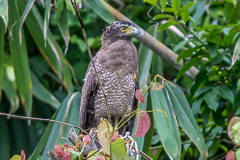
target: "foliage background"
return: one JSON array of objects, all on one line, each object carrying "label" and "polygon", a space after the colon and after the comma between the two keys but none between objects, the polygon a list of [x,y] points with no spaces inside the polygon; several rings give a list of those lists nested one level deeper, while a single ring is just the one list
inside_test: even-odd
[{"label": "foliage background", "polygon": [[[223,159],[228,151],[233,149],[234,145],[229,139],[227,133],[227,125],[232,115],[240,115],[240,92],[239,43],[239,20],[240,14],[238,1],[232,0],[203,1],[177,0],[168,1],[169,5],[165,5],[166,0],[146,0],[146,4],[140,0],[127,0],[121,1],[115,0],[107,2],[168,47],[179,55],[178,60],[183,60],[184,64],[179,72],[176,67],[150,50],[135,39],[132,40],[138,49],[141,84],[149,84],[155,75],[159,74],[181,86],[192,109],[193,113],[204,136],[208,150],[208,159]],[[75,116],[69,117],[66,113],[76,113],[77,103],[80,98],[80,94],[75,92],[81,90],[86,69],[90,60],[86,52],[86,46],[83,39],[79,23],[69,1],[57,0],[55,6],[49,7],[54,1],[46,0],[43,5],[42,1],[26,0],[1,0],[0,5],[0,62],[0,90],[2,90],[0,108],[1,112],[53,119],[57,113],[61,113],[60,119],[65,118],[77,125]],[[21,150],[25,151],[27,157],[39,155],[41,151],[36,151],[43,141],[47,141],[51,131],[46,129],[49,123],[38,121],[32,121],[30,126],[27,121],[0,117],[0,125],[1,129],[0,136],[1,141],[0,152],[2,159],[9,159],[15,154],[20,154]],[[100,1],[82,2],[81,12],[86,28],[89,43],[93,54],[97,52],[101,45],[100,37],[103,29],[110,24],[106,23],[112,20],[104,8],[100,8]],[[149,133],[145,136],[142,150],[155,159],[168,159],[161,142],[156,127],[156,123],[162,124],[155,119],[155,123],[151,128]],[[186,135],[180,125],[181,147],[182,145],[181,159],[198,159],[200,155],[199,151]],[[188,76],[184,74],[191,66],[195,66],[200,72],[196,75]],[[58,105],[64,106],[64,100],[71,100],[71,105],[64,108]],[[152,104],[149,100],[145,107],[150,111]],[[97,14],[100,9],[103,13],[101,17]],[[150,116],[153,120],[153,115],[149,112]],[[64,52],[68,45],[66,55]],[[55,144],[60,143],[57,139]],[[96,3],[97,7],[92,4]]]}]

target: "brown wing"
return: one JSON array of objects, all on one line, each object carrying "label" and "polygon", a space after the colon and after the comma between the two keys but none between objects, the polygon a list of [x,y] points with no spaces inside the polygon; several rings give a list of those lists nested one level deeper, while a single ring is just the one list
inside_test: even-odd
[{"label": "brown wing", "polygon": [[94,103],[93,105],[94,99],[94,95],[96,91],[98,86],[95,80],[96,79],[95,76],[94,68],[93,67],[92,62],[90,62],[88,68],[86,72],[85,78],[85,82],[82,89],[81,103],[80,110],[79,118],[80,122],[80,127],[85,130],[86,129],[92,124],[88,124],[92,121],[90,120],[89,120],[94,114]]}]

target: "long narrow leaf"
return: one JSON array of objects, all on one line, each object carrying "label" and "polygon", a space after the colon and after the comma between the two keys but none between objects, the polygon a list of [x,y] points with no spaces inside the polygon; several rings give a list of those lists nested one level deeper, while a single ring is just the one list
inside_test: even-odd
[{"label": "long narrow leaf", "polygon": [[[20,26],[19,22],[17,22],[12,31],[12,36],[9,35],[10,48],[12,59],[17,86],[18,91],[20,95],[21,101],[24,107],[27,116],[31,116],[32,106],[32,85],[31,81],[29,64],[28,59],[27,50],[24,35],[24,33],[22,37],[22,42],[20,45],[20,40],[18,32],[20,27]],[[9,26],[12,26],[20,17],[20,13],[19,13],[17,1],[9,1]]]},{"label": "long narrow leaf", "polygon": [[[162,90],[153,90],[151,89],[150,91],[152,103],[153,110],[154,112],[153,113],[158,134],[159,134],[160,138],[165,150],[171,159],[176,159],[176,160],[180,158],[181,148],[181,142],[176,119],[174,113],[173,115],[174,112],[170,104],[168,104],[167,100],[167,96],[165,96],[163,88]],[[161,112],[159,111],[163,111],[167,113],[167,117]]]},{"label": "long narrow leaf", "polygon": [[0,102],[1,100],[2,90],[2,86],[3,70],[3,63],[4,47],[4,35],[5,37],[4,30],[4,23],[3,19],[0,18]]},{"label": "long narrow leaf", "polygon": [[207,159],[207,148],[205,144],[204,138],[200,129],[196,121],[189,105],[184,95],[184,94],[179,87],[170,85],[169,84],[165,84],[167,91],[169,94],[169,95],[173,108],[181,126],[186,133],[193,142],[196,145],[200,152],[203,160]]},{"label": "long narrow leaf", "polygon": [[[80,93],[76,92],[67,96],[67,97],[63,102],[56,116],[56,120],[63,122],[70,123],[70,124],[78,126],[79,124],[78,118],[79,116],[79,112],[80,100],[81,98]],[[63,144],[69,142],[68,140],[61,138],[62,137],[67,137],[70,129],[72,129],[68,126],[67,126],[60,124],[55,123],[52,128],[51,134],[49,136],[48,141],[44,149],[44,151],[41,159],[44,160],[48,159],[47,158],[47,154],[46,156],[47,151],[52,150],[54,149],[54,145],[61,144]]]},{"label": "long narrow leaf", "polygon": [[45,47],[46,45],[46,41],[48,29],[49,22],[50,16],[51,4],[51,0],[46,0],[45,7],[46,5],[45,10],[44,21],[43,36],[44,34]]},{"label": "long narrow leaf", "polygon": [[3,21],[4,23],[4,27],[2,28],[5,28],[5,32],[8,26],[8,0],[1,0],[0,3],[0,17]]}]

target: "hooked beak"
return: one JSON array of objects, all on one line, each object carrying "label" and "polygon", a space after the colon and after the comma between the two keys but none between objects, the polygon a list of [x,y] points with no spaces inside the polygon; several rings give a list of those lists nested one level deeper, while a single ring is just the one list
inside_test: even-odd
[{"label": "hooked beak", "polygon": [[132,31],[131,34],[138,37],[140,34],[140,30],[139,29],[135,27],[131,27]]}]

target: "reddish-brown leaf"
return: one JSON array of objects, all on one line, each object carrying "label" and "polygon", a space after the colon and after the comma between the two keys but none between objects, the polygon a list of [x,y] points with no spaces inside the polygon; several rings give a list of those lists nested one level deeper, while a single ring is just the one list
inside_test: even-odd
[{"label": "reddish-brown leaf", "polygon": [[118,139],[119,135],[119,132],[118,131],[114,132],[114,133],[111,139],[110,138],[110,143]]},{"label": "reddish-brown leaf", "polygon": [[135,96],[137,100],[138,100],[142,103],[145,103],[143,95],[141,90],[136,90],[135,92]]},{"label": "reddish-brown leaf", "polygon": [[68,144],[68,143],[64,143],[62,146],[62,148],[67,149],[72,147]]},{"label": "reddish-brown leaf", "polygon": [[235,156],[235,152],[233,151],[229,151],[226,156],[226,160],[236,160]]},{"label": "reddish-brown leaf", "polygon": [[62,152],[63,152],[60,146],[56,145],[54,147],[55,154],[56,153],[59,158],[62,158]]},{"label": "reddish-brown leaf", "polygon": [[26,157],[23,149],[21,152],[21,160],[26,160]]},{"label": "reddish-brown leaf", "polygon": [[85,136],[84,136],[83,141],[84,145],[85,143],[86,145],[90,143],[91,139],[92,138],[88,135],[87,135]]},{"label": "reddish-brown leaf", "polygon": [[146,111],[140,111],[138,114],[138,119],[136,132],[135,137],[141,137],[145,135],[148,131],[150,127],[151,123],[150,122],[150,118]]}]

